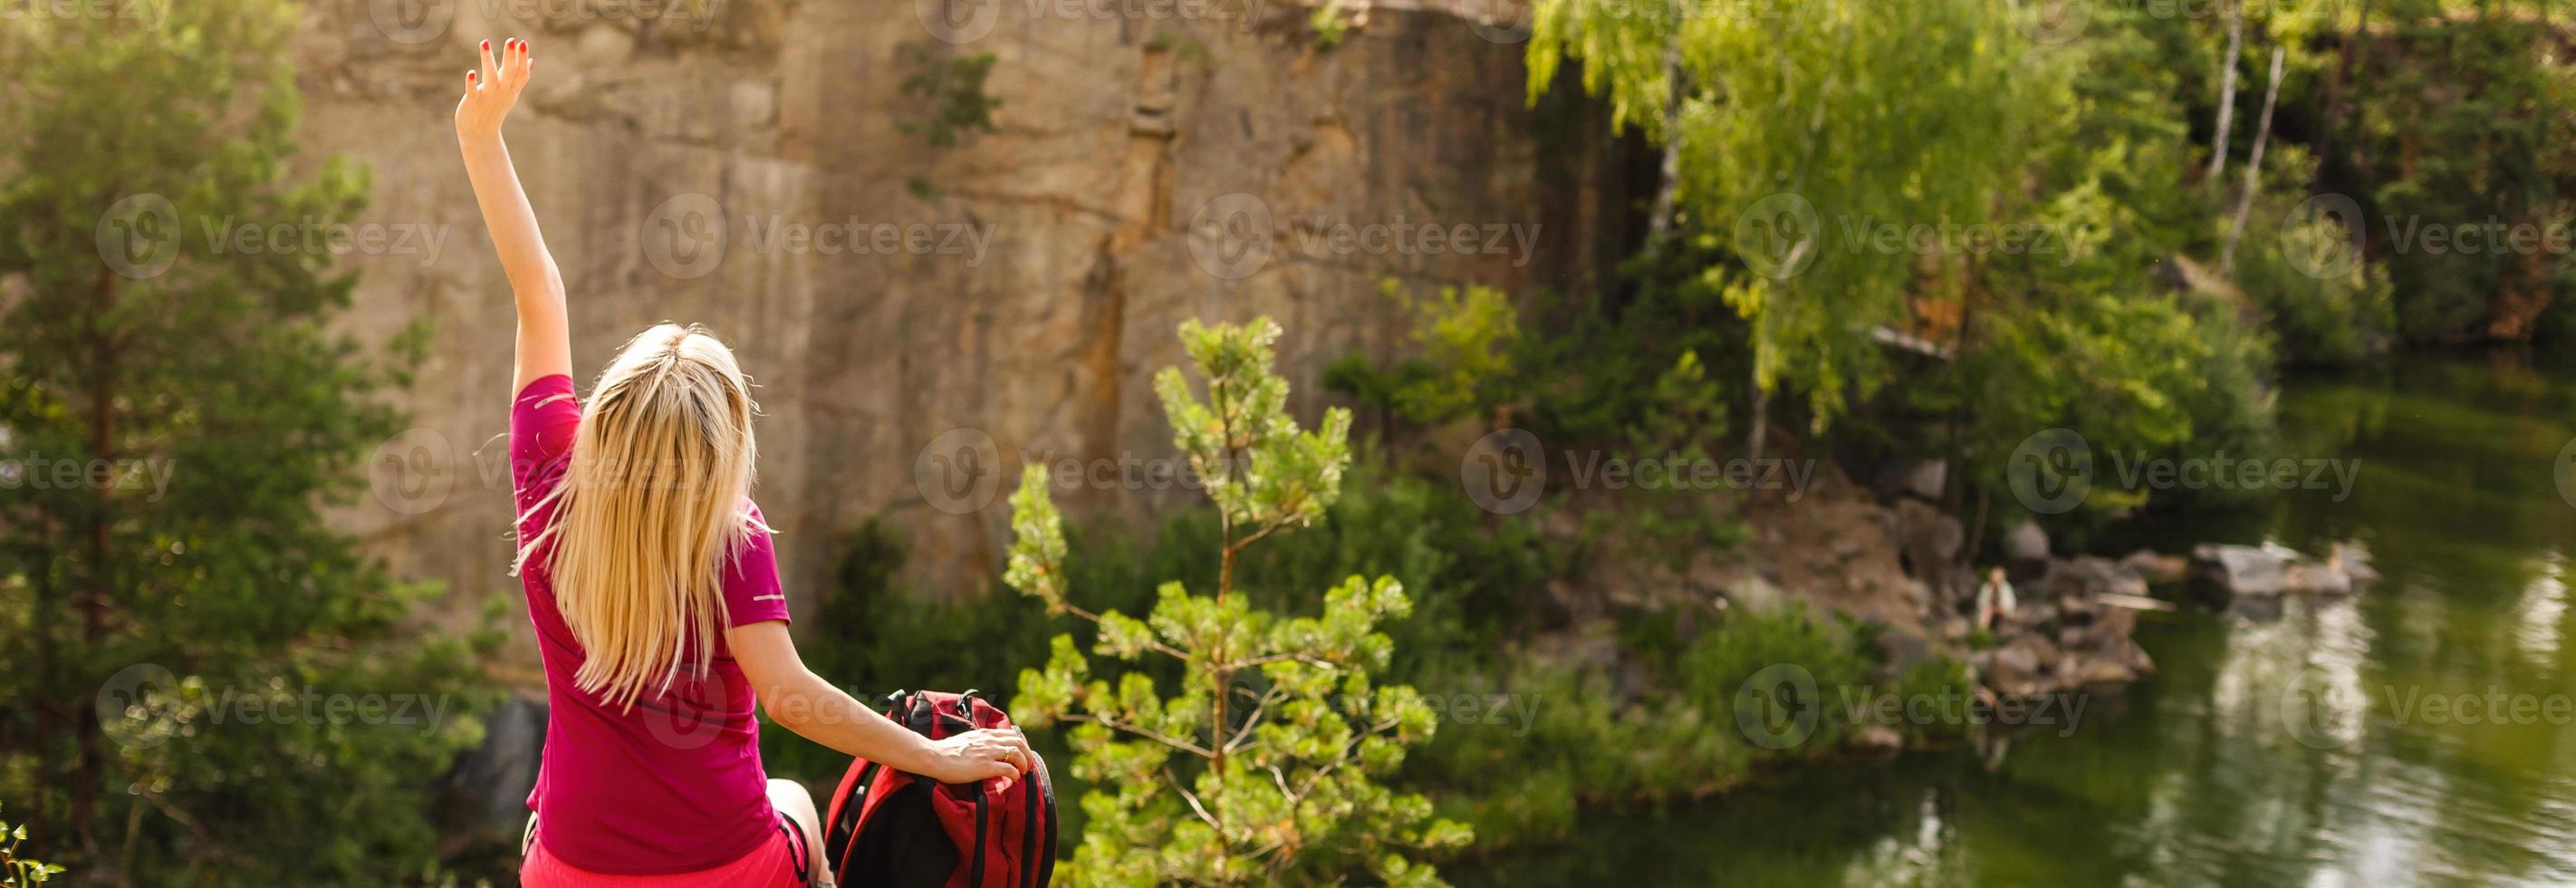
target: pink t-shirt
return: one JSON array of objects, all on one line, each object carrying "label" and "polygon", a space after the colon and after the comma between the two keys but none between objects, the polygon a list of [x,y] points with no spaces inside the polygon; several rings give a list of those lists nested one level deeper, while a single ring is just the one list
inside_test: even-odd
[{"label": "pink t-shirt", "polygon": [[[756,699],[720,635],[706,675],[686,668],[667,693],[640,698],[628,712],[577,689],[573,678],[585,656],[555,605],[549,574],[533,561],[523,572],[523,583],[547,678],[549,714],[540,772],[527,804],[540,813],[538,838],[553,856],[585,871],[625,875],[687,873],[721,866],[759,848],[778,828],[759,755]],[[570,377],[558,374],[531,382],[515,399],[511,421],[511,459],[521,538],[531,538],[551,523],[553,507],[531,508],[563,477],[580,416]],[[789,619],[769,535],[757,533],[731,563],[721,590],[730,626]]]}]

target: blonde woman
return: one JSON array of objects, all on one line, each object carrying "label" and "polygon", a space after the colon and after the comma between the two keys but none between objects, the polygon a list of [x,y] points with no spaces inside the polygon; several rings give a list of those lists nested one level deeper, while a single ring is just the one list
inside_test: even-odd
[{"label": "blonde woman", "polygon": [[572,386],[564,287],[499,133],[534,68],[527,43],[482,44],[482,61],[454,115],[465,166],[515,300],[518,318],[510,451],[517,507],[518,565],[547,678],[550,712],[521,879],[528,886],[801,885],[822,874],[814,802],[800,785],[767,779],[759,755],[755,705],[774,722],[825,746],[946,782],[1016,779],[1034,758],[1017,732],[980,730],[934,742],[892,723],[806,670],[794,647],[768,529],[749,495],[755,476],[754,406],[746,378],[727,347],[701,329],[661,324],[627,342],[582,400]]}]

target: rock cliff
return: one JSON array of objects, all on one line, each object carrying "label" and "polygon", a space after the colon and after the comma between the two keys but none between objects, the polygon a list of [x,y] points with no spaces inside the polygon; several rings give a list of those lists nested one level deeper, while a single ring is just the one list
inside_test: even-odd
[{"label": "rock cliff", "polygon": [[[1382,8],[1338,47],[1320,48],[1302,5],[1000,2],[974,8],[893,1],[354,0],[314,8],[296,48],[309,155],[344,154],[371,167],[374,191],[361,223],[424,226],[448,236],[434,253],[353,255],[362,276],[352,327],[378,339],[421,317],[433,324],[429,357],[406,399],[419,427],[386,444],[371,468],[375,496],[344,514],[399,574],[450,583],[457,620],[510,580],[505,432],[512,309],[455,154],[449,116],[481,38],[532,38],[539,76],[509,127],[510,145],[571,291],[577,372],[592,373],[627,336],[661,319],[705,323],[732,344],[761,388],[762,501],[800,604],[826,575],[839,535],[870,516],[886,514],[909,532],[916,582],[949,591],[974,586],[1005,543],[1008,470],[1030,457],[1079,459],[1095,478],[1058,491],[1073,506],[1150,513],[1182,498],[1150,477],[1171,446],[1148,377],[1182,358],[1172,331],[1180,319],[1275,316],[1288,331],[1280,353],[1304,414],[1320,409],[1319,367],[1339,354],[1400,350],[1401,327],[1375,282],[1393,276],[1417,288],[1484,282],[1523,292],[1592,269],[1619,161],[1548,136],[1599,125],[1594,108],[1529,108],[1519,44],[1455,14]],[[918,126],[939,108],[903,83],[990,52],[991,125],[942,146]]]}]

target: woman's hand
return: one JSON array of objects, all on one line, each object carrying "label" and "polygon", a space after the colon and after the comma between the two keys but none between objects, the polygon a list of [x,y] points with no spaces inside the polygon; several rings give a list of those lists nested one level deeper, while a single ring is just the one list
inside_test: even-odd
[{"label": "woman's hand", "polygon": [[919,773],[945,783],[963,784],[997,778],[996,791],[1007,790],[1017,777],[1035,766],[1036,758],[1021,732],[1015,729],[977,729],[931,742],[931,751]]},{"label": "woman's hand", "polygon": [[455,120],[460,140],[471,143],[497,141],[504,119],[515,104],[532,68],[529,46],[525,41],[514,38],[505,40],[501,55],[496,62],[491,42],[487,39],[481,45],[483,62],[480,71],[468,71],[469,89],[458,105]]},{"label": "woman's hand", "polygon": [[490,40],[482,41],[482,69],[468,72],[469,89],[456,108],[455,119],[464,164],[503,272],[512,286],[518,321],[513,393],[523,391],[532,380],[571,371],[568,323],[562,276],[543,241],[535,215],[499,134],[504,120],[514,106],[533,66],[527,42],[512,38],[504,42],[501,57],[496,61]]}]

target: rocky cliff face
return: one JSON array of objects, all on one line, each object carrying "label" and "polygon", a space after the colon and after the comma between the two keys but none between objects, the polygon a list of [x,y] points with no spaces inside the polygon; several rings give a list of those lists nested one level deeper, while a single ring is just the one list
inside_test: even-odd
[{"label": "rocky cliff face", "polygon": [[[1336,355],[1399,350],[1402,327],[1375,282],[1393,276],[1416,288],[1475,282],[1522,290],[1591,265],[1602,158],[1549,154],[1543,131],[1598,122],[1547,121],[1527,107],[1520,46],[1452,14],[1380,9],[1340,47],[1319,49],[1302,5],[1001,2],[979,8],[903,2],[362,0],[316,7],[297,46],[308,152],[347,155],[373,168],[373,201],[361,223],[419,226],[447,235],[437,251],[351,256],[363,276],[352,325],[379,338],[420,317],[434,324],[430,356],[407,399],[419,425],[377,454],[374,495],[346,518],[403,575],[448,582],[460,618],[487,594],[512,589],[504,433],[511,366],[511,305],[456,157],[449,116],[479,39],[516,35],[535,40],[538,78],[509,127],[512,149],[572,293],[577,373],[592,373],[626,337],[661,319],[704,323],[732,344],[761,387],[762,501],[801,607],[825,576],[841,533],[882,514],[908,531],[917,581],[952,590],[974,586],[1007,540],[1003,495],[1024,458],[1081,459],[1089,479],[1057,491],[1076,507],[1152,512],[1189,495],[1157,483],[1153,465],[1171,451],[1149,374],[1182,358],[1172,331],[1180,319],[1275,316],[1287,329],[1280,356],[1308,416],[1323,406],[1316,371]],[[904,126],[937,110],[901,87],[909,77],[988,52],[994,128],[943,147]]]}]

